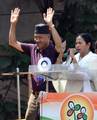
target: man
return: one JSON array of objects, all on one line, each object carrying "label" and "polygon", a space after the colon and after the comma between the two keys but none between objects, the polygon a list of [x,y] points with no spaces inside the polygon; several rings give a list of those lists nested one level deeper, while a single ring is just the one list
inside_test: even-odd
[{"label": "man", "polygon": [[[47,9],[47,13],[45,14],[44,12],[43,16],[44,20],[46,23],[47,24],[37,24],[35,27],[34,35],[34,39],[36,43],[37,44],[30,44],[22,43],[18,41],[17,41],[15,33],[16,33],[16,26],[18,19],[20,11],[20,9],[19,8],[15,8],[15,9],[11,11],[11,16],[10,20],[11,24],[9,34],[9,45],[13,47],[22,52],[24,52],[28,54],[31,58],[31,64],[37,64],[39,59],[42,57],[49,57],[53,65],[55,63],[60,63],[62,60],[62,58],[57,56],[62,52],[61,44],[62,45],[60,36],[59,35],[56,30],[52,21],[54,13],[54,12],[51,7]],[[40,91],[45,89],[42,87],[46,85],[41,85],[37,84],[37,78],[36,78],[32,80],[33,91],[29,99],[28,106],[26,113],[26,117],[25,115],[26,120],[37,120],[36,115],[37,117],[36,111],[37,113],[38,104],[38,100],[37,102],[39,90]],[[54,46],[52,42],[50,42],[50,32],[51,32],[55,45]],[[57,61],[57,58],[61,58],[59,59]],[[52,86],[51,82],[50,85],[51,86]],[[50,28],[50,31],[49,30]],[[52,91],[52,88],[51,89]]]}]

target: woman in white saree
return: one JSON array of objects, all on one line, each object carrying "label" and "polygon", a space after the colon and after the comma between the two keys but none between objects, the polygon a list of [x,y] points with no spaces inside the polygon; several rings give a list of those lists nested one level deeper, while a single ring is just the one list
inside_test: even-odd
[{"label": "woman in white saree", "polygon": [[64,85],[63,88],[64,86],[64,91],[69,92],[78,92],[82,91],[83,92],[87,92],[96,91],[97,89],[97,74],[96,76],[97,72],[96,73],[97,69],[97,54],[93,53],[93,40],[90,34],[86,33],[83,33],[79,34],[76,38],[75,48],[79,52],[75,55],[74,56],[72,52],[70,52],[70,56],[72,61],[72,63],[68,66],[69,70],[73,70],[77,72],[77,71],[81,71],[81,75],[82,73],[84,77],[84,80],[81,81],[77,80],[66,80]]}]

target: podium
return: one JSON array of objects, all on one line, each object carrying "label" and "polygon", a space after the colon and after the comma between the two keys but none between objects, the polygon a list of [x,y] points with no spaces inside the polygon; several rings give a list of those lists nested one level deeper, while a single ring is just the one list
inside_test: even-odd
[{"label": "podium", "polygon": [[[80,119],[87,120],[97,120],[97,92],[95,92],[91,91],[91,87],[89,86],[85,89],[88,91],[78,92],[80,91],[72,92],[66,91],[62,89],[61,88],[61,81],[72,81],[72,83],[75,83],[70,87],[72,87],[74,84],[76,88],[76,80],[79,81],[84,82],[85,80],[89,82],[89,81],[91,77],[88,77],[88,74],[85,74],[85,71],[75,70],[76,71],[68,70],[66,66],[58,64],[56,65],[52,65],[50,70],[48,71],[42,72],[39,70],[38,69],[36,65],[29,66],[29,72],[33,74],[33,75],[37,75],[41,74],[41,75],[45,76],[46,84],[47,82],[46,88],[46,92],[41,92],[40,99],[40,120],[76,120]],[[55,88],[57,92],[58,93],[50,93],[48,87],[48,82],[51,81],[52,81]],[[57,84],[55,83],[54,85],[54,82],[57,82]],[[83,86],[85,84],[82,84],[82,85]],[[64,84],[63,85],[64,87]]]},{"label": "podium", "polygon": [[[50,70],[48,71],[40,71],[37,66],[38,65],[30,65],[29,68],[29,73],[30,73],[36,76],[37,75],[41,75],[45,77],[46,85],[46,92],[49,92],[48,82],[51,81],[54,83],[54,81],[57,81],[58,83],[58,88],[57,89],[59,90],[56,90],[60,92],[60,80],[62,80],[62,73],[68,74],[65,67],[63,65],[59,64],[56,65],[52,65]],[[67,79],[67,77],[65,74],[66,78],[64,79]]]},{"label": "podium", "polygon": [[[79,88],[78,91],[77,90],[76,88],[79,86],[79,87],[81,86],[82,88],[83,81],[87,81],[86,85],[87,83],[88,85],[88,81],[91,79],[86,72],[86,75],[84,70],[68,70],[66,66],[62,64],[52,64],[51,69],[47,71],[40,71],[37,66],[38,65],[29,65],[29,73],[30,73],[36,76],[37,75],[41,75],[45,77],[46,83],[46,92],[49,92],[48,86],[48,82],[51,81],[52,81],[53,85],[55,88],[56,92],[62,92],[67,91],[68,93],[68,90],[66,90],[67,88],[65,90],[64,86],[65,88],[69,81],[69,84],[75,84],[73,83],[75,82],[77,83],[77,86],[74,88],[73,87],[73,85],[69,87],[71,87],[71,88],[75,89],[74,91],[79,92],[80,92]],[[86,87],[87,91],[91,91],[91,89],[89,85],[87,86],[89,86],[88,89]],[[30,83],[31,85],[31,82]]]}]

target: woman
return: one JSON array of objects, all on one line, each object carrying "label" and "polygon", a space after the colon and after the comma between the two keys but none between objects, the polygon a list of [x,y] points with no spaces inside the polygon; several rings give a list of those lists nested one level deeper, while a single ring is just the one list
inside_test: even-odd
[{"label": "woman", "polygon": [[[83,69],[83,75],[85,75],[85,80],[83,81],[73,80],[75,81],[71,80],[68,80],[65,87],[65,91],[72,92],[78,92],[82,91],[85,92],[89,92],[93,90],[96,90],[97,88],[96,80],[97,76],[96,75],[96,71],[95,71],[97,68],[97,55],[94,53],[93,42],[92,36],[88,33],[83,33],[79,34],[76,38],[75,47],[78,52],[74,57],[74,54],[71,52],[70,51],[70,55],[72,62],[69,67],[69,69],[73,70],[77,70],[75,71],[79,70],[82,71]],[[92,82],[90,82],[90,80],[92,80]],[[90,79],[90,77],[91,77],[93,78]],[[92,86],[91,84],[92,83]]]}]

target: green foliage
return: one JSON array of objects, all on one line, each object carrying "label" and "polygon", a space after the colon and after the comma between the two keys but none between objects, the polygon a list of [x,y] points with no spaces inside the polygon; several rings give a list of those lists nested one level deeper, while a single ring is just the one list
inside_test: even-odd
[{"label": "green foliage", "polygon": [[90,1],[92,0],[65,0],[64,3],[64,11],[61,15],[59,21],[58,19],[59,24],[58,26],[58,30],[60,34],[63,38],[64,39],[66,39],[69,45],[68,47],[72,47],[73,46],[74,48],[75,37],[77,33],[85,32],[89,32],[93,34],[92,35],[96,38],[94,39],[97,39],[97,33],[94,32],[97,30],[97,2],[96,0]]},{"label": "green foliage", "polygon": [[14,49],[8,46],[4,45],[3,45],[1,46],[0,47],[0,53],[1,57],[0,62],[0,69],[1,71],[8,70],[10,72],[11,71],[15,71],[15,70],[17,66],[20,67],[21,70],[23,70],[21,71],[25,70],[23,71],[28,70],[28,66],[30,61],[30,58],[26,55],[22,53],[21,53]]}]

